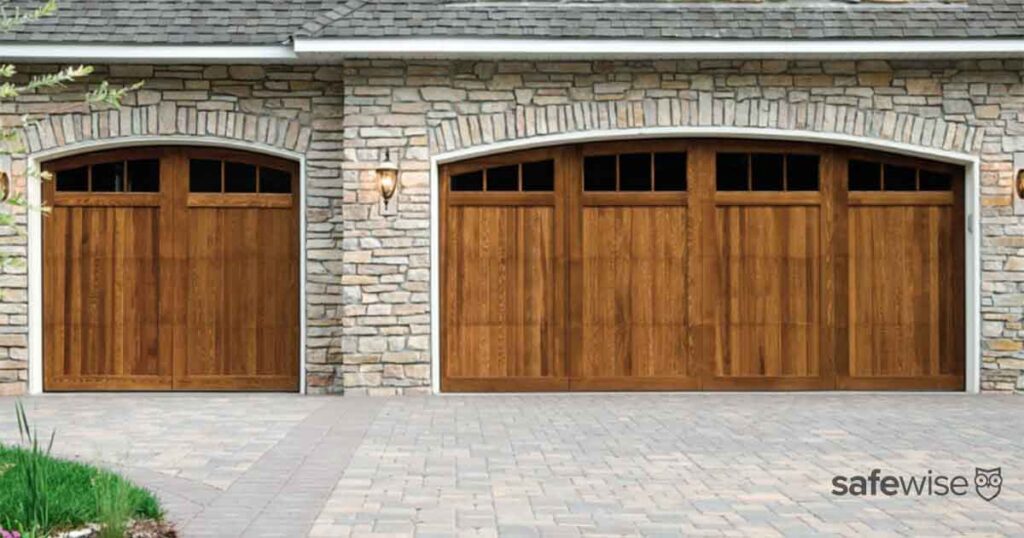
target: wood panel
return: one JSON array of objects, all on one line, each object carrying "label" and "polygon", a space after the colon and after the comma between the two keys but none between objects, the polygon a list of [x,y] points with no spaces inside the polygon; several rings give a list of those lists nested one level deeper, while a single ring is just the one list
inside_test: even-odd
[{"label": "wood panel", "polygon": [[632,388],[696,388],[696,374],[690,365],[688,347],[689,332],[685,250],[687,217],[685,207],[614,207],[587,207],[583,209],[582,320],[582,358],[572,385],[576,388],[621,388],[629,383]]},{"label": "wood panel", "polygon": [[[819,383],[821,375],[820,341],[822,332],[820,295],[821,287],[820,209],[811,206],[777,207],[727,206],[718,208],[716,215],[720,275],[718,288],[715,362],[711,380],[725,383],[736,378],[759,378],[769,385],[782,378],[813,378],[807,382],[813,386]],[[744,388],[758,385],[747,381]]]},{"label": "wood panel", "polygon": [[445,382],[452,390],[477,386],[484,381],[495,390],[501,390],[498,381],[504,381],[508,388],[527,385],[536,389],[547,387],[565,388],[562,305],[556,303],[560,272],[557,267],[565,262],[556,247],[555,208],[550,206],[522,207],[507,206],[491,207],[458,206],[449,208],[448,219],[449,226],[445,241],[448,270],[445,275],[444,320],[448,332],[445,345]]},{"label": "wood panel", "polygon": [[[160,192],[57,192],[53,181],[44,184],[44,198],[54,209],[44,220],[44,390],[297,390],[299,375],[298,260],[297,167],[284,161],[232,151],[179,147],[135,148],[76,156],[46,164],[50,172],[129,159],[159,159]],[[292,171],[292,194],[204,194],[198,208],[188,208],[188,161],[190,157],[223,158]]]},{"label": "wood panel", "polygon": [[954,264],[961,256],[957,234],[953,231],[955,210],[950,206],[856,206],[849,209],[849,314],[850,326],[848,375],[852,378],[907,379],[963,375],[963,274]]},{"label": "wood panel", "polygon": [[160,209],[147,207],[73,207],[57,206],[44,221],[46,244],[44,259],[44,324],[45,390],[66,390],[118,388],[170,388],[172,380],[170,340],[161,317],[160,277],[163,267],[159,250]]}]

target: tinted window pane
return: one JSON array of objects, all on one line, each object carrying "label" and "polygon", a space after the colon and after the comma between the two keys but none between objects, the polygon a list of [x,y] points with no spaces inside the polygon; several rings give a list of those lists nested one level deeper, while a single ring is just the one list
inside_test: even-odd
[{"label": "tinted window pane", "polygon": [[876,191],[881,190],[881,168],[879,163],[856,160],[850,160],[848,164],[848,174],[849,190],[854,191]]},{"label": "tinted window pane", "polygon": [[122,192],[126,190],[125,185],[124,162],[118,162],[97,164],[92,166],[92,192]]},{"label": "tinted window pane", "polygon": [[787,190],[794,191],[815,191],[819,190],[820,158],[816,155],[789,155],[787,158]]},{"label": "tinted window pane", "polygon": [[518,191],[518,165],[510,165],[508,166],[497,167],[487,169],[487,180],[486,189],[489,191]]},{"label": "tinted window pane", "polygon": [[291,193],[291,174],[285,171],[264,167],[260,167],[260,186],[259,188],[261,193]]},{"label": "tinted window pane", "polygon": [[921,169],[919,172],[920,190],[925,191],[944,191],[952,189],[952,176],[948,174]]},{"label": "tinted window pane", "polygon": [[592,156],[584,158],[584,190],[589,191],[612,191],[616,190],[616,160],[615,156]]},{"label": "tinted window pane", "polygon": [[759,191],[780,191],[784,190],[784,173],[785,159],[782,154],[752,154],[751,179],[752,189]]},{"label": "tinted window pane", "polygon": [[716,177],[717,189],[724,191],[737,191],[748,190],[748,155],[741,153],[718,153],[716,157]]},{"label": "tinted window pane", "polygon": [[128,174],[129,190],[133,192],[159,192],[160,188],[159,174],[160,170],[158,159],[148,159],[146,160],[138,160],[128,161]]},{"label": "tinted window pane", "polygon": [[530,163],[524,163],[522,166],[522,191],[554,191],[554,161],[548,160]]},{"label": "tinted window pane", "polygon": [[483,171],[475,171],[451,176],[451,184],[450,186],[452,191],[483,191]]},{"label": "tinted window pane", "polygon": [[88,190],[88,174],[86,166],[62,171],[56,173],[56,190],[64,192],[83,192]]},{"label": "tinted window pane", "polygon": [[254,193],[257,191],[256,178],[256,166],[250,164],[230,162],[225,162],[224,177],[225,192],[244,193]]},{"label": "tinted window pane", "polygon": [[884,167],[884,190],[889,191],[912,191],[916,190],[915,168],[910,167],[886,164]]},{"label": "tinted window pane", "polygon": [[660,191],[685,191],[687,188],[687,158],[686,153],[656,153],[654,158],[655,170],[655,190]]},{"label": "tinted window pane", "polygon": [[633,153],[619,155],[619,190],[624,191],[647,191],[651,190],[651,153]]},{"label": "tinted window pane", "polygon": [[208,192],[221,192],[221,161],[216,160],[194,159],[190,161],[190,173],[189,180],[190,192],[195,192],[199,193]]}]

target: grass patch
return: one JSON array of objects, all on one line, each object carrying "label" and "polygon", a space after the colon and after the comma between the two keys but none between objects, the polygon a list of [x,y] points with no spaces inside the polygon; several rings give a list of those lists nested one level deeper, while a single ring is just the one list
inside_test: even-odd
[{"label": "grass patch", "polygon": [[24,500],[33,495],[19,466],[28,458],[35,458],[45,480],[45,505],[49,528],[35,530],[36,534],[44,536],[56,531],[80,527],[87,523],[106,523],[113,517],[119,518],[124,515],[134,518],[158,519],[163,515],[158,502],[152,493],[132,484],[118,475],[89,465],[58,459],[42,454],[29,454],[25,449],[0,445],[0,527],[11,530],[31,531],[32,521],[27,521],[24,512]]}]

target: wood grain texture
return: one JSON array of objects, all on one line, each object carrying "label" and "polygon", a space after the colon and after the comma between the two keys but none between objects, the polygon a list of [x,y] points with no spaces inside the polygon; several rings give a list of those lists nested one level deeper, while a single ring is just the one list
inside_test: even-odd
[{"label": "wood grain texture", "polygon": [[850,208],[849,310],[850,314],[849,376],[857,378],[894,377],[912,378],[962,373],[961,346],[963,296],[962,273],[953,267],[953,262],[960,257],[952,228],[954,211],[949,206],[860,206]]},{"label": "wood grain texture", "polygon": [[821,287],[820,210],[815,207],[770,207],[733,206],[719,208],[717,212],[717,232],[721,273],[718,299],[716,360],[714,374],[723,377],[817,377],[820,371],[821,305],[820,301]]},{"label": "wood grain texture", "polygon": [[445,276],[445,325],[448,329],[445,372],[447,377],[472,379],[491,378],[563,378],[565,374],[560,332],[564,330],[561,304],[555,304],[558,271],[556,266],[565,263],[555,250],[555,211],[553,207],[476,207],[461,206],[448,209],[450,230],[445,239],[449,268]]},{"label": "wood grain texture", "polygon": [[579,378],[667,378],[696,376],[689,366],[686,272],[686,207],[588,207],[583,209],[583,348],[583,355],[578,374]]},{"label": "wood grain texture", "polygon": [[239,203],[240,196],[210,208],[188,209],[188,159],[199,154],[270,165],[293,172],[293,183],[298,180],[293,163],[235,152],[164,146],[76,156],[46,165],[51,170],[128,158],[160,159],[160,193],[55,193],[52,181],[43,186],[45,199],[53,204],[52,214],[44,219],[44,390],[298,390],[298,220],[294,195],[273,195],[277,201],[269,205],[253,196],[249,207]]}]

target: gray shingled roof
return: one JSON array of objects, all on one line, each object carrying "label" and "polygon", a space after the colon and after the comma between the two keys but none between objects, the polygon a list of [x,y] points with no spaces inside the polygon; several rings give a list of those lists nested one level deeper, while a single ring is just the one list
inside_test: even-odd
[{"label": "gray shingled roof", "polygon": [[386,27],[391,35],[402,37],[588,38],[700,39],[787,39],[936,38],[999,38],[1024,36],[1024,0],[970,0],[953,3],[855,3],[823,0],[750,3],[659,1],[556,0],[542,1],[370,0],[357,3],[361,6],[308,35],[317,38],[381,37]]},{"label": "gray shingled roof", "polygon": [[[1,41],[16,40],[23,43],[62,42],[120,44],[165,44],[172,45],[205,44],[270,45],[284,43],[306,23],[338,6],[337,0],[58,0],[58,12],[53,16],[25,25],[17,33],[0,36]],[[30,9],[42,4],[45,0],[12,0],[6,9],[10,14],[14,8]]]},{"label": "gray shingled roof", "polygon": [[[442,0],[60,0],[60,11],[56,16],[27,25],[17,32],[0,37],[0,41],[16,40],[22,43],[195,44],[271,45],[285,42],[292,36],[317,38],[458,37],[514,38],[755,39],[975,38],[1024,38],[1024,0],[971,0],[947,3],[880,4],[819,0],[791,0],[760,3],[687,2],[676,0],[613,1],[603,0],[504,0],[472,1]],[[12,0],[11,6],[36,6],[43,0]]]}]

